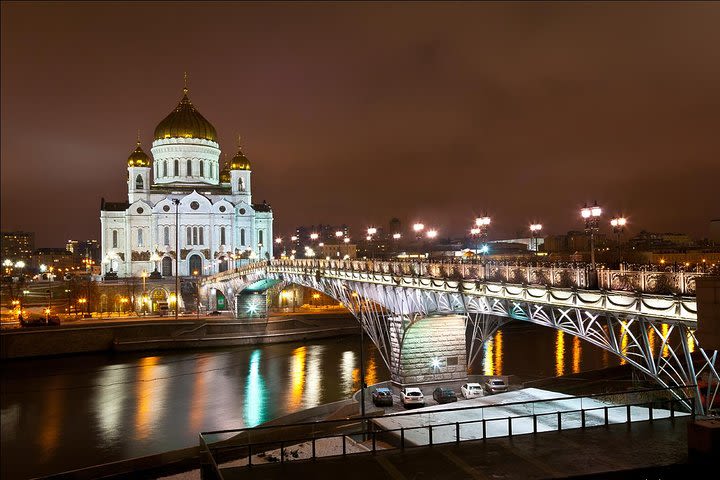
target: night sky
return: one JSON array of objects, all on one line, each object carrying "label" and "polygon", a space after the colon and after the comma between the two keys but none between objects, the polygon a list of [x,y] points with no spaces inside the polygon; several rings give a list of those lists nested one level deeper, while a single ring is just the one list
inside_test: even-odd
[{"label": "night sky", "polygon": [[233,157],[238,133],[253,167],[253,200],[267,200],[274,208],[276,233],[287,235],[300,224],[347,223],[356,228],[385,225],[395,215],[408,225],[417,220],[439,228],[441,236],[462,234],[485,209],[493,218],[490,239],[525,233],[531,220],[542,221],[548,234],[581,228],[578,211],[583,202],[597,200],[609,214],[624,212],[630,220],[630,231],[679,231],[706,237],[710,220],[720,215],[720,3],[552,3],[314,3],[2,3],[2,184],[2,229],[36,231],[36,246],[62,246],[67,239],[99,238],[99,200],[126,201],[126,162],[139,128],[144,149],[149,153],[154,128],[181,100],[184,70],[189,73],[190,98],[201,113],[217,128],[222,151]]}]

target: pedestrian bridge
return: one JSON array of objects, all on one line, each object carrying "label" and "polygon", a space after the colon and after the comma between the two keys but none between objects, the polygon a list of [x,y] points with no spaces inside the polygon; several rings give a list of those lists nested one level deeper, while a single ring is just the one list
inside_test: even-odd
[{"label": "pedestrian bridge", "polygon": [[437,382],[465,378],[468,366],[482,350],[483,345],[501,325],[511,320],[526,321],[564,331],[613,353],[665,387],[686,385],[702,398],[697,407],[702,410],[711,405],[718,393],[718,372],[717,351],[704,351],[695,336],[697,314],[693,279],[702,274],[598,270],[597,274],[582,268],[565,268],[463,263],[321,260],[302,259],[258,262],[206,278],[202,284],[202,298],[213,298],[212,289],[222,292],[237,316],[237,295],[246,288],[267,280],[305,286],[326,294],[344,305],[358,320],[388,366],[392,381],[399,385]]}]

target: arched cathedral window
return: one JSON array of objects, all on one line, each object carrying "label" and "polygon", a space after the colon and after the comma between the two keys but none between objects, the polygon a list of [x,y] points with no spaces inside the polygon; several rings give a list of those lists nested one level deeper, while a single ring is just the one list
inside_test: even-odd
[{"label": "arched cathedral window", "polygon": [[187,161],[187,176],[191,176],[193,175],[192,170],[192,162],[189,158]]},{"label": "arched cathedral window", "polygon": [[167,165],[167,161],[166,159],[163,163],[163,176],[165,176],[165,178],[168,174]]},{"label": "arched cathedral window", "polygon": [[164,234],[163,236],[165,245],[169,245],[170,243],[169,227],[165,225],[164,230]]},{"label": "arched cathedral window", "polygon": [[242,246],[245,246],[246,244],[245,231],[245,229],[241,229],[240,232],[240,242]]},{"label": "arched cathedral window", "polygon": [[118,246],[118,234],[117,230],[113,230],[112,233],[112,248],[117,248]]},{"label": "arched cathedral window", "polygon": [[143,180],[141,175],[139,173],[136,178],[136,186],[135,184],[136,189],[141,190],[143,189]]},{"label": "arched cathedral window", "polygon": [[238,191],[244,192],[245,190],[245,186],[244,182],[242,178],[239,178],[238,181]]},{"label": "arched cathedral window", "polygon": [[204,177],[204,161],[200,161],[199,166],[199,175],[202,177]]},{"label": "arched cathedral window", "polygon": [[179,163],[178,159],[175,159],[174,162],[174,176],[178,176],[180,175],[179,168]]}]

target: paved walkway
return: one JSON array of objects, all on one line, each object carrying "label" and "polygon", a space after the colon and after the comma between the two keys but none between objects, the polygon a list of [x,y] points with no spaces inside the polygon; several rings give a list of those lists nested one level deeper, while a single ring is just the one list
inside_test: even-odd
[{"label": "paved walkway", "polygon": [[[458,446],[450,445],[384,451],[374,454],[362,454],[321,460],[256,466],[251,468],[223,468],[224,479],[304,478],[356,480],[379,479],[408,480],[433,479],[515,479],[560,478],[598,474],[603,474],[596,478],[676,478],[676,474],[689,475],[685,466],[659,472],[657,468],[686,463],[687,457],[687,417],[634,423],[630,426],[618,425],[516,436],[464,442]],[[608,472],[623,472],[612,475]]]}]

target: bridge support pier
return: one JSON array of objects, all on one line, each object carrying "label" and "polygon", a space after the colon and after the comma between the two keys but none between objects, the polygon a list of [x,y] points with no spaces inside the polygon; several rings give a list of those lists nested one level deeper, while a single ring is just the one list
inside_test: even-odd
[{"label": "bridge support pier", "polygon": [[462,315],[425,316],[415,321],[408,327],[402,329],[403,317],[394,317],[390,318],[391,326],[390,344],[392,361],[391,370],[391,379],[394,384],[401,386],[467,380],[466,333],[465,319]]}]

